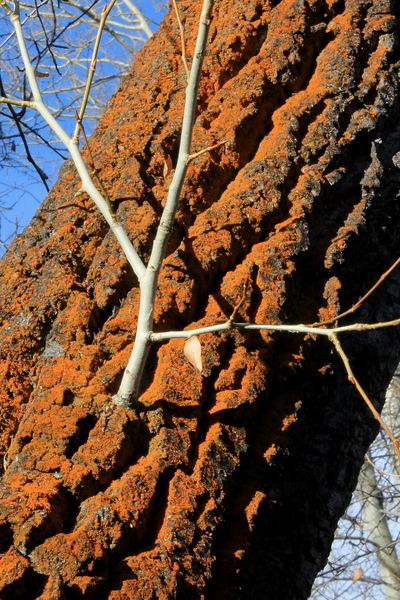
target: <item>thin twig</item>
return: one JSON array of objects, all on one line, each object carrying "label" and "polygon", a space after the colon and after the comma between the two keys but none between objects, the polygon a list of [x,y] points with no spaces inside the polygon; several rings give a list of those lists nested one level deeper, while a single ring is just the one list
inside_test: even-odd
[{"label": "thin twig", "polygon": [[200,151],[189,155],[187,159],[188,163],[192,161],[202,155],[213,150],[214,149],[228,143],[229,140],[224,140],[220,142],[219,142]]},{"label": "thin twig", "polygon": [[[22,113],[25,111],[26,107],[23,107],[21,111],[17,112],[12,104],[8,104],[8,109],[18,131],[19,137],[21,141],[24,148],[26,157],[28,161],[33,167],[35,169],[47,191],[49,191],[49,186],[47,182],[48,178],[47,174],[43,170],[38,164],[31,154],[27,138],[23,129],[23,125],[27,126],[21,121],[22,117]],[[6,98],[2,79],[0,74],[0,93]]]},{"label": "thin twig", "polygon": [[99,186],[102,193],[108,205],[110,211],[114,216],[115,212],[112,203],[111,199],[99,175],[98,170],[95,165],[94,159],[86,132],[82,122],[80,122],[80,117],[76,111],[76,119],[79,123],[88,153],[89,160],[89,164],[91,168],[91,175],[96,181]]},{"label": "thin twig", "polygon": [[286,325],[280,324],[260,324],[236,322],[231,322],[229,318],[226,322],[200,328],[181,331],[151,332],[151,341],[158,342],[173,338],[187,338],[191,336],[217,332],[233,329],[268,331],[277,331],[302,334],[317,335],[328,337],[332,335],[347,332],[371,330],[391,326],[400,325],[400,319],[391,321],[371,324],[360,323],[356,324],[332,328],[319,328],[301,324]]},{"label": "thin twig", "polygon": [[228,320],[228,323],[233,324],[235,316],[242,305],[246,298],[247,290],[249,281],[248,277],[243,285],[243,289],[242,294],[239,300],[234,307],[234,308],[231,315]]},{"label": "thin twig", "polygon": [[329,324],[338,320],[356,311],[361,305],[377,288],[386,278],[398,265],[400,262],[400,256],[391,266],[385,273],[383,273],[376,283],[370,288],[364,296],[363,296],[349,309],[330,319],[325,320],[321,322],[317,322],[312,324],[311,326],[320,326]]},{"label": "thin twig", "polygon": [[[10,17],[12,24],[13,24],[25,69],[25,70],[36,106],[36,109],[49,126],[68,150],[74,163],[82,182],[82,188],[92,199],[107,222],[111,230],[117,239],[140,283],[146,272],[146,268],[129,238],[121,223],[117,221],[115,216],[110,210],[107,201],[98,190],[94,184],[79,150],[77,146],[50,112],[44,103],[41,94],[37,81],[32,63],[29,57],[19,15],[19,2],[14,2],[15,10],[11,12]],[[0,0],[0,6],[4,5],[4,0]]]},{"label": "thin twig", "polygon": [[0,96],[0,102],[19,106],[23,106],[31,108],[35,108],[36,107],[35,102],[11,98],[3,97],[5,96]]},{"label": "thin twig", "polygon": [[348,379],[356,388],[374,417],[377,420],[388,436],[392,443],[399,460],[400,460],[400,445],[398,440],[396,439],[391,430],[386,424],[379,413],[376,409],[366,393],[356,378],[351,368],[349,360],[343,349],[343,348],[336,334],[332,333],[329,338],[335,347],[343,363],[347,373]]},{"label": "thin twig", "polygon": [[6,0],[0,0],[0,6],[6,11],[7,15],[11,17],[11,16],[13,13],[12,9],[11,9],[5,1]]},{"label": "thin twig", "polygon": [[[129,42],[124,39],[124,34],[119,33],[112,27],[105,23],[104,30],[124,47],[129,53],[133,54],[134,50],[133,46]],[[95,10],[91,10],[91,7],[83,9],[80,3],[73,0],[68,0],[68,4],[81,11],[82,13],[82,17],[86,15],[91,18],[94,22],[99,23],[101,18],[101,12],[99,17]],[[91,6],[97,4],[98,0],[96,0]],[[142,38],[137,37],[132,39],[141,40]],[[143,26],[138,28],[143,29]],[[120,26],[120,23],[117,24]]]},{"label": "thin twig", "polygon": [[52,46],[56,35],[56,22],[57,22],[54,11],[53,3],[51,2],[52,13],[53,17],[52,24],[53,22],[51,37],[49,38],[48,32],[44,22],[40,11],[41,5],[38,5],[37,0],[34,0],[37,18],[41,26],[42,30],[45,40],[45,48],[49,53],[51,57],[54,66],[57,73],[61,78],[62,74],[59,69],[53,50]]},{"label": "thin twig", "polygon": [[[384,470],[385,469],[380,468],[377,464],[371,457],[369,452],[368,452],[365,457],[365,461],[369,463],[379,475],[385,477],[385,478],[389,478],[397,474],[392,472]],[[388,446],[385,442],[385,450],[387,450]],[[389,482],[388,486],[389,488],[391,484]]]},{"label": "thin twig", "polygon": [[79,137],[79,133],[82,128],[82,123],[89,98],[94,75],[96,68],[98,51],[99,51],[101,39],[108,15],[115,4],[116,0],[112,0],[109,4],[104,6],[100,19],[97,34],[95,40],[91,61],[89,68],[88,75],[80,109],[76,125],[72,138],[73,143],[78,143]]},{"label": "thin twig", "polygon": [[176,0],[172,0],[172,2],[176,17],[179,29],[181,41],[181,56],[187,80],[189,80],[190,72],[187,61],[185,43],[185,38],[183,25],[180,17],[179,10],[177,5]]},{"label": "thin twig", "polygon": [[[22,22],[23,26],[35,13],[37,9],[37,8],[41,8],[44,4],[46,4],[48,0],[43,0],[40,4],[36,5],[31,11],[32,12],[28,13]],[[15,31],[13,31],[6,37],[0,45],[0,49],[7,44],[10,39],[15,36]],[[5,9],[4,3],[0,1],[0,6],[3,6]]]},{"label": "thin twig", "polygon": [[140,27],[145,33],[149,39],[152,37],[153,33],[150,28],[143,14],[134,3],[129,0],[123,0],[124,2],[137,18],[139,22]]}]

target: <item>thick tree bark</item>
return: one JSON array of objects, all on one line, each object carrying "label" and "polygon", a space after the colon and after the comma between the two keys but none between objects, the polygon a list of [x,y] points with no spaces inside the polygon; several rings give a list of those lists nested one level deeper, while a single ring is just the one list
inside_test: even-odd
[{"label": "thick tree bark", "polygon": [[[1,261],[1,440],[5,469],[2,477],[0,507],[0,598],[6,599],[260,598],[294,600],[306,599],[313,579],[326,558],[337,521],[351,495],[365,452],[376,431],[376,424],[350,385],[329,341],[294,335],[224,333],[202,337],[204,370],[200,375],[184,359],[181,340],[153,348],[140,397],[133,411],[110,405],[132,345],[138,300],[137,285],[118,246],[88,198],[75,195],[80,183],[69,163],[30,225]],[[193,162],[160,283],[156,311],[157,330],[210,324],[227,319],[248,281],[247,299],[240,310],[241,321],[310,323],[349,307],[397,257],[399,242],[400,127],[399,122],[399,3],[388,0],[270,0],[220,0],[216,5],[202,83],[193,151],[228,138],[229,145]],[[185,85],[178,28],[171,13],[139,56],[129,77],[122,82],[91,142],[102,178],[140,252],[147,257],[168,186],[162,175],[164,157],[176,155]],[[366,334],[348,334],[341,340],[363,385],[379,407],[398,358],[398,331],[393,328]],[[398,277],[394,274],[364,306],[356,320],[374,321],[399,317]],[[190,57],[201,2],[180,1]]]}]

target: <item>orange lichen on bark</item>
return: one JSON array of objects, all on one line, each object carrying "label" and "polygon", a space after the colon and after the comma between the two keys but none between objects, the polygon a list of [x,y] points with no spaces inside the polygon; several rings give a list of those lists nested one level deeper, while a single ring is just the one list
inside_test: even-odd
[{"label": "orange lichen on bark", "polygon": [[[109,599],[238,596],[246,584],[273,596],[262,573],[276,571],[274,548],[298,535],[304,548],[305,531],[290,522],[305,507],[296,525],[332,503],[313,504],[307,494],[308,478],[328,478],[342,466],[336,453],[313,448],[313,434],[325,441],[349,428],[343,444],[354,437],[353,421],[325,415],[332,358],[328,348],[308,338],[238,330],[201,336],[203,370],[201,374],[183,357],[184,340],[173,340],[151,348],[140,396],[129,411],[111,403],[133,346],[140,290],[120,248],[86,195],[75,196],[81,183],[69,162],[33,221],[0,263],[0,386],[2,390],[0,442],[5,465],[0,490],[0,595],[14,597],[32,581],[32,598],[59,600],[72,596]],[[380,208],[384,168],[379,152],[386,121],[395,103],[394,45],[396,15],[388,0],[379,0],[379,12],[364,0],[299,2],[295,0],[272,2],[221,0],[216,5],[201,85],[192,151],[226,140],[226,144],[192,161],[158,285],[155,312],[155,330],[196,328],[227,321],[247,286],[237,317],[240,321],[264,323],[307,322],[334,317],[342,308],[342,294],[359,296],[356,278],[340,268],[362,236],[370,213]],[[180,60],[180,40],[174,14],[169,12],[157,34],[139,54],[130,74],[125,78],[90,141],[97,169],[121,220],[146,263],[170,182],[162,173],[165,157],[176,158],[186,82]],[[285,583],[313,570],[294,542],[279,555],[293,557],[284,570]],[[193,51],[200,1],[180,3],[189,55]],[[252,578],[252,567],[263,560],[269,566]],[[312,537],[316,557],[322,544],[319,531]],[[379,245],[381,230],[372,221],[373,240]],[[342,473],[329,485],[336,486],[350,478]],[[373,278],[384,259],[374,258]],[[318,408],[307,421],[315,397]],[[298,496],[300,508],[290,502]]]}]

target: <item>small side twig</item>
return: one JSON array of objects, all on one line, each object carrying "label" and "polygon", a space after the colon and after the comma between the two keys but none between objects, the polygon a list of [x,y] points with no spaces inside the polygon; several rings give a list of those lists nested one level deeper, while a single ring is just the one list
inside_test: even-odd
[{"label": "small side twig", "polygon": [[185,40],[184,31],[183,25],[181,20],[176,0],[172,0],[172,2],[174,9],[179,29],[181,41],[181,56],[187,80],[189,80],[190,71],[188,66],[186,54]]},{"label": "small side twig", "polygon": [[213,150],[214,149],[224,145],[230,141],[228,140],[224,140],[222,141],[217,143],[213,145],[209,146],[198,152],[189,155],[187,159],[188,164],[195,159],[204,154]]},{"label": "small side twig", "polygon": [[11,16],[13,13],[13,11],[8,5],[5,1],[6,0],[0,0],[0,6],[4,9],[8,16]]},{"label": "small side twig", "polygon": [[22,100],[13,98],[9,98],[2,96],[0,96],[0,102],[12,105],[22,106],[30,108],[34,108],[36,107],[35,102],[31,101]]},{"label": "small side twig", "polygon": [[88,139],[82,122],[80,122],[80,117],[76,111],[76,120],[80,123],[80,127],[82,132],[87,150],[88,151],[89,165],[91,169],[91,175],[96,181],[99,186],[102,193],[106,201],[111,214],[115,213],[111,199],[98,173],[98,170],[95,165],[94,159]]},{"label": "small side twig", "polygon": [[[28,161],[33,167],[35,169],[47,191],[49,191],[49,186],[47,182],[48,178],[47,174],[46,174],[33,157],[31,153],[27,137],[23,128],[23,124],[21,115],[26,109],[23,103],[21,106],[23,107],[21,111],[17,111],[14,107],[13,103],[7,103],[8,109],[17,129],[21,141],[24,148],[26,157]],[[7,100],[7,96],[5,95],[5,91],[2,79],[0,74],[0,92],[5,100]],[[32,108],[36,108],[36,104],[32,102]],[[41,136],[35,132],[39,137]]]},{"label": "small side twig", "polygon": [[89,98],[94,75],[96,68],[98,51],[99,51],[102,34],[109,14],[115,4],[116,0],[112,0],[109,4],[104,6],[100,18],[99,25],[95,41],[91,60],[87,79],[78,118],[72,138],[73,143],[77,143],[79,138],[79,133],[82,128],[82,123]]},{"label": "small side twig", "polygon": [[385,431],[392,443],[399,460],[400,460],[400,445],[398,440],[396,439],[391,430],[386,424],[379,413],[376,409],[361,385],[356,378],[353,372],[348,358],[344,351],[342,346],[336,334],[331,334],[329,337],[340,357],[343,363],[349,380],[355,387],[374,417],[379,423],[383,430]]},{"label": "small side twig", "polygon": [[231,327],[238,312],[246,298],[247,290],[249,281],[248,277],[243,285],[243,289],[242,294],[239,300],[234,307],[234,308],[231,315],[228,320],[227,323],[229,323]]},{"label": "small side twig", "polygon": [[147,21],[143,14],[134,3],[129,0],[123,0],[123,1],[136,17],[138,20],[140,28],[143,30],[149,39],[152,37],[153,33],[147,22]]},{"label": "small side twig", "polygon": [[352,307],[336,316],[330,319],[329,319],[311,324],[311,326],[320,326],[330,324],[346,316],[355,312],[362,304],[377,288],[387,277],[400,263],[400,256],[389,268],[388,270],[383,273],[377,281]]}]

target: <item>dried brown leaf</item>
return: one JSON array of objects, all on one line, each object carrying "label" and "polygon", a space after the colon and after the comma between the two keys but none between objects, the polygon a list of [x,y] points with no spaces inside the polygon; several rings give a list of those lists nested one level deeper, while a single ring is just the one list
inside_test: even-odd
[{"label": "dried brown leaf", "polygon": [[167,154],[163,164],[163,175],[164,179],[171,173],[173,165],[171,156],[168,154]]},{"label": "dried brown leaf", "polygon": [[201,344],[197,336],[192,336],[187,339],[184,345],[184,354],[187,360],[200,372],[202,372]]},{"label": "dried brown leaf", "polygon": [[353,577],[352,578],[353,582],[357,582],[362,576],[364,573],[363,569],[359,567],[360,568],[356,568],[353,573]]}]

